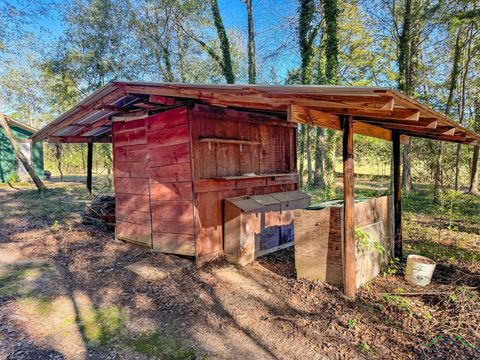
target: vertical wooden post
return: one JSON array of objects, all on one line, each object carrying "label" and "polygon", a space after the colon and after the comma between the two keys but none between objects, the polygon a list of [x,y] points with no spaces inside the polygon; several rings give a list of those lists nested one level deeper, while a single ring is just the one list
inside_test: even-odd
[{"label": "vertical wooden post", "polygon": [[90,194],[92,194],[92,177],[93,157],[93,142],[92,142],[87,143],[87,188]]},{"label": "vertical wooden post", "polygon": [[355,298],[355,268],[355,230],[354,187],[354,165],[353,142],[353,120],[351,116],[341,116],[341,123],[343,134],[343,180],[344,208],[343,231],[344,235],[343,244],[343,265],[344,291],[347,296],[353,299]]},{"label": "vertical wooden post", "polygon": [[403,255],[402,243],[401,202],[401,159],[400,138],[400,134],[395,131],[392,132],[393,150],[393,184],[394,206],[394,257],[401,259]]}]

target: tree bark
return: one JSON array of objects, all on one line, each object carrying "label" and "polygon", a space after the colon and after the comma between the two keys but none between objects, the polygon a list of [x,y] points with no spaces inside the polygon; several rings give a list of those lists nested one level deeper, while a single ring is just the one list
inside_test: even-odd
[{"label": "tree bark", "polygon": [[220,46],[222,54],[222,68],[223,74],[228,84],[235,84],[235,78],[234,74],[229,41],[224,25],[219,9],[217,0],[210,0],[212,14],[215,26],[220,43]]},{"label": "tree bark", "polygon": [[316,187],[325,188],[326,185],[324,175],[325,177],[325,155],[326,157],[325,150],[326,152],[325,145],[325,130],[320,127],[316,127],[315,148],[315,160],[313,181],[313,185]]},{"label": "tree bark", "polygon": [[325,76],[328,84],[336,85],[339,83],[338,70],[338,26],[337,22],[338,14],[338,5],[337,0],[324,0],[324,10],[326,38],[325,57],[326,57]]},{"label": "tree bark", "polygon": [[476,195],[480,195],[479,186],[479,177],[478,164],[479,160],[480,146],[476,145],[474,148],[473,152],[471,170],[470,183],[469,192],[472,194]]},{"label": "tree bark", "polygon": [[[413,94],[413,76],[411,67],[412,65],[412,55],[411,51],[412,39],[412,0],[405,0],[405,9],[403,17],[402,31],[399,38],[398,67],[399,68],[398,85],[399,89],[407,95],[412,96]],[[403,162],[402,185],[403,189],[407,192],[411,190],[411,163],[410,159],[411,147],[411,138],[409,138],[403,148]]]},{"label": "tree bark", "polygon": [[255,41],[254,22],[253,11],[252,0],[245,0],[247,10],[248,34],[248,79],[250,84],[256,84],[256,60]]},{"label": "tree bark", "polygon": [[10,142],[12,146],[17,157],[23,165],[26,170],[29,174],[34,183],[39,191],[46,190],[45,186],[39,177],[35,173],[33,169],[28,162],[17,143],[10,128],[4,115],[0,113],[0,126],[2,127],[7,138]]},{"label": "tree bark", "polygon": [[306,131],[306,135],[305,133],[306,138],[305,142],[306,150],[307,170],[307,186],[311,186],[313,181],[313,174],[312,161],[311,140],[311,133],[312,127],[308,125],[305,126]]},{"label": "tree bark", "polygon": [[301,80],[302,84],[311,84],[312,80],[312,68],[313,44],[318,31],[318,27],[312,27],[312,22],[314,18],[315,6],[314,0],[299,0],[300,4],[300,12],[298,28],[301,60]]},{"label": "tree bark", "polygon": [[[461,28],[459,28],[457,33],[454,50],[453,64],[452,71],[450,75],[449,93],[446,104],[445,108],[445,112],[446,116],[449,116],[454,93],[456,89],[456,85],[458,77],[459,69],[459,61],[461,53],[460,38],[461,40]],[[439,204],[440,202],[440,193],[442,181],[441,182],[442,174],[442,166],[444,151],[444,142],[440,142],[439,152],[437,158],[435,175],[434,194],[434,203]]]}]

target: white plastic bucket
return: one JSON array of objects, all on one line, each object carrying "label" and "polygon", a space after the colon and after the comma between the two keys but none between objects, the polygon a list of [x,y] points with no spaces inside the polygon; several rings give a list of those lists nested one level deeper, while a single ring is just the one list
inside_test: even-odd
[{"label": "white plastic bucket", "polygon": [[407,263],[406,267],[405,278],[408,282],[421,286],[426,286],[430,284],[431,280],[436,264],[433,260],[422,256],[416,255],[409,255],[407,258]]}]

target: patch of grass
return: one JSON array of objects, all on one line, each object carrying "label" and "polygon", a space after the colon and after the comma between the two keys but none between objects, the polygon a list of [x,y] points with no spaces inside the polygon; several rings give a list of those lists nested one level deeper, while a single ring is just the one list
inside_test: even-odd
[{"label": "patch of grass", "polygon": [[351,318],[353,319],[348,319],[347,324],[348,328],[351,329],[355,329],[356,327],[357,322],[356,319],[355,319]]},{"label": "patch of grass", "polygon": [[25,272],[26,268],[18,268],[9,272],[0,278],[0,296],[16,295],[19,291],[21,287],[20,282],[24,277]]},{"label": "patch of grass", "polygon": [[194,350],[186,347],[178,340],[174,340],[168,337],[163,333],[159,331],[153,332],[138,336],[128,341],[128,345],[137,351],[150,357],[157,357],[166,360],[186,360],[195,359],[196,357]]},{"label": "patch of grass", "polygon": [[423,238],[425,239],[410,241],[405,244],[405,249],[407,253],[420,254],[436,261],[445,260],[453,262],[459,261],[463,261],[480,264],[480,253],[457,246],[447,246],[427,238]]},{"label": "patch of grass", "polygon": [[371,347],[368,343],[361,343],[359,347],[361,351],[362,352],[367,354],[372,352],[373,351]]},{"label": "patch of grass", "polygon": [[89,345],[94,346],[106,346],[115,342],[119,339],[121,331],[124,325],[125,319],[122,317],[120,308],[116,307],[112,307],[108,308],[104,308],[89,311],[81,315],[81,330],[85,335],[89,342]]},{"label": "patch of grass", "polygon": [[403,312],[407,312],[411,314],[413,311],[412,306],[410,302],[407,298],[400,296],[383,293],[382,298],[386,303],[395,307],[400,311]]},{"label": "patch of grass", "polygon": [[32,293],[25,296],[20,300],[20,304],[24,306],[30,307],[34,307],[36,312],[40,315],[47,315],[51,313],[54,309],[53,304],[53,300],[46,296],[39,295],[35,295]]}]

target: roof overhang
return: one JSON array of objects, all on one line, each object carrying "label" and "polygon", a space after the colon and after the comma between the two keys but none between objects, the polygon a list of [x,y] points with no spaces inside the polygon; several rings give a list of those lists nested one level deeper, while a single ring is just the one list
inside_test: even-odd
[{"label": "roof overhang", "polygon": [[16,127],[31,133],[32,134],[36,133],[37,131],[37,129],[31,126],[19,121],[15,120],[8,116],[4,115],[3,115],[6,120],[7,124],[11,127]]},{"label": "roof overhang", "polygon": [[54,142],[111,142],[111,121],[133,119],[181,105],[192,102],[237,109],[277,114],[287,121],[335,129],[340,129],[340,116],[351,116],[354,121],[354,132],[387,140],[392,140],[392,130],[407,136],[419,137],[465,144],[471,144],[480,140],[480,136],[461,126],[442,114],[394,90],[384,88],[366,87],[318,86],[211,85],[124,82],[112,82],[101,88],[32,136],[33,141],[46,140]]}]

